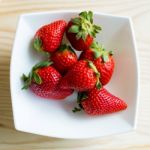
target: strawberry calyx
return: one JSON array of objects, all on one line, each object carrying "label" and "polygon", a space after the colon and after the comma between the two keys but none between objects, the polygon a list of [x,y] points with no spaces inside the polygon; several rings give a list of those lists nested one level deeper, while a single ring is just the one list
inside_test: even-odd
[{"label": "strawberry calyx", "polygon": [[81,106],[77,107],[73,107],[75,108],[71,111],[74,113],[75,113],[82,110],[80,107]]},{"label": "strawberry calyx", "polygon": [[78,107],[73,107],[75,108],[71,111],[75,113],[81,111],[83,108],[81,104],[81,101],[86,100],[84,99],[88,98],[87,93],[85,92],[78,92],[77,99],[77,101]]},{"label": "strawberry calyx", "polygon": [[39,37],[35,37],[33,40],[33,48],[38,51],[40,52],[43,51],[42,46],[42,41]]},{"label": "strawberry calyx", "polygon": [[91,11],[84,11],[80,13],[79,16],[72,19],[71,18],[71,22],[74,24],[69,28],[68,32],[75,33],[76,33],[76,39],[79,40],[81,38],[85,41],[88,35],[90,35],[90,36],[95,38],[97,33],[99,33],[99,32],[101,29],[101,27],[97,25],[93,24],[93,12]]},{"label": "strawberry calyx", "polygon": [[102,45],[99,45],[97,41],[96,43],[95,40],[90,47],[94,54],[94,58],[96,59],[100,57],[102,54],[103,49]]},{"label": "strawberry calyx", "polygon": [[111,49],[111,51],[109,51],[109,55],[111,56],[115,54],[114,53]]},{"label": "strawberry calyx", "polygon": [[97,89],[99,89],[103,86],[102,85],[99,79],[100,78],[100,74],[97,69],[95,65],[94,66],[93,62],[88,60],[88,64],[90,68],[92,68],[96,75],[97,80],[96,85]]},{"label": "strawberry calyx", "polygon": [[64,52],[63,51],[67,50],[75,54],[75,52],[70,45],[64,44],[63,44],[59,47],[58,51]]},{"label": "strawberry calyx", "polygon": [[33,80],[36,84],[40,84],[38,85],[42,84],[42,80],[38,73],[38,69],[40,69],[40,68],[49,66],[53,63],[48,61],[47,61],[43,61],[41,62],[36,64],[31,70],[28,75],[23,74],[21,78],[24,83],[24,87],[23,85],[22,89],[28,89],[32,82]]},{"label": "strawberry calyx", "polygon": [[33,40],[33,49],[37,51],[37,52],[41,52],[39,53],[46,55],[44,56],[50,57],[51,56],[50,52],[44,51],[43,48],[42,39],[41,41],[40,37],[36,36]]},{"label": "strawberry calyx", "polygon": [[94,54],[94,58],[96,59],[100,57],[102,57],[102,59],[104,63],[108,61],[109,60],[109,56],[112,56],[113,55],[113,51],[106,51],[103,47],[103,46],[98,44],[98,42],[93,42],[91,46],[91,50],[92,50]]}]

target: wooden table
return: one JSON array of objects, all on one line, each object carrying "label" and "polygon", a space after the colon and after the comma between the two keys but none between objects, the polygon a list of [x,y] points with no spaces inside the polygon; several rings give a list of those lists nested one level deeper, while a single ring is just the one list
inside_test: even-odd
[{"label": "wooden table", "polygon": [[[0,150],[29,150],[34,149],[43,150],[47,149],[52,150],[100,150],[150,150],[150,0],[95,0],[91,1],[87,0],[32,0],[0,0]],[[45,11],[63,9],[77,9],[82,9],[93,10],[120,15],[131,16],[134,22],[134,26],[138,48],[138,55],[140,59],[140,64],[141,74],[140,79],[141,85],[140,89],[141,93],[140,98],[138,120],[138,126],[137,131],[132,132],[108,137],[94,139],[84,140],[71,140],[51,138],[25,133],[19,132],[14,129],[9,85],[9,67],[10,61],[11,51],[16,29],[16,25],[18,20],[18,16],[22,13],[41,11]]]}]

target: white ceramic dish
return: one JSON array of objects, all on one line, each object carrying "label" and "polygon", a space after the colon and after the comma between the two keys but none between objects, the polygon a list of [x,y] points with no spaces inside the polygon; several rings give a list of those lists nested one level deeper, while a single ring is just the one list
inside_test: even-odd
[{"label": "white ceramic dish", "polygon": [[28,90],[21,90],[22,84],[20,78],[23,73],[28,73],[33,65],[42,59],[38,53],[32,51],[31,42],[35,32],[39,27],[58,19],[63,19],[68,20],[80,12],[78,11],[55,11],[51,12],[47,12],[27,14],[21,15],[18,26],[14,43],[12,55],[10,73],[11,93],[13,110],[15,127],[17,130],[53,137],[76,139],[98,137],[125,132],[134,129],[136,126],[136,120],[139,83],[139,77],[137,54],[135,39],[131,20],[127,17],[122,17],[105,14],[97,12],[94,13],[94,22],[102,26],[102,32],[97,37],[97,41],[103,43],[107,49],[114,50],[115,55],[114,55],[116,64],[115,71],[111,81],[106,88],[113,93],[125,100],[128,105],[127,110],[117,113],[96,117],[90,117],[81,112],[82,113],[75,114],[71,111],[75,104],[76,94],[67,98],[65,101],[45,100],[38,97],[33,94]]}]

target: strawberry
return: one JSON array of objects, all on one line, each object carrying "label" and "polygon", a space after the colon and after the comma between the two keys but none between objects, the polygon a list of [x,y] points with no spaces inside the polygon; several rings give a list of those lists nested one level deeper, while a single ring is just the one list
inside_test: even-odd
[{"label": "strawberry", "polygon": [[[93,89],[87,92],[85,92],[79,93],[78,97],[78,101],[79,105],[87,114],[92,115],[99,115],[111,113],[116,112],[123,110],[127,108],[127,104],[124,101],[108,92],[106,89],[102,88],[101,89],[93,88]],[[76,108],[72,111],[75,112],[81,110],[79,109],[81,108]]]},{"label": "strawberry", "polygon": [[[58,85],[59,82],[62,77],[60,73],[54,68],[51,66],[49,66],[53,63],[51,62],[44,61],[39,63],[34,66],[28,76],[27,76],[23,74],[22,78],[24,82],[24,86],[23,89],[25,89],[30,88],[33,92],[34,93],[39,96],[45,98],[53,98],[60,99],[65,98],[65,97],[70,95],[73,91],[69,89],[65,90],[59,88]],[[59,95],[56,94],[60,93],[59,94]]]},{"label": "strawberry", "polygon": [[40,85],[33,83],[32,83],[30,87],[31,90],[37,95],[43,98],[55,99],[58,100],[56,99],[60,100],[66,98],[66,97],[71,95],[73,92],[73,90],[71,89],[63,89],[58,86],[58,85],[53,89],[48,89],[48,86],[50,85],[46,84]]},{"label": "strawberry", "polygon": [[115,66],[114,60],[112,55],[113,55],[112,51],[107,51],[98,45],[98,43],[94,42],[93,42],[92,46],[88,49],[87,50],[82,52],[80,56],[80,60],[85,59],[91,60],[93,62],[100,74],[100,83],[101,81],[102,85],[106,85],[110,80],[112,76],[114,70],[114,66]]},{"label": "strawberry", "polygon": [[54,66],[59,72],[64,73],[68,71],[77,61],[77,56],[73,49],[69,46],[64,44],[65,45],[61,45],[61,46],[57,51],[52,54],[50,58],[53,62],[55,64],[53,64]]},{"label": "strawberry", "polygon": [[84,11],[79,14],[80,15],[72,19],[69,22],[67,26],[66,33],[66,35],[72,46],[74,48],[77,50],[82,51],[88,49],[92,43],[94,38],[95,38],[97,33],[101,30],[101,27],[94,24],[93,23],[93,14],[90,10],[89,12]]},{"label": "strawberry", "polygon": [[59,21],[55,21],[49,24],[42,26],[36,33],[33,40],[33,46],[35,50],[47,52],[53,52],[60,46],[65,30],[67,25],[66,21],[62,20],[57,20]]},{"label": "strawberry", "polygon": [[96,85],[99,89],[101,85],[99,81],[99,74],[96,68],[92,62],[91,61],[81,60],[80,60],[71,68],[60,82],[60,86],[64,89],[73,89],[79,91],[85,91],[91,89]]},{"label": "strawberry", "polygon": [[70,89],[62,89],[59,85],[58,83],[58,86],[55,88],[56,89],[51,92],[51,96],[50,97],[54,99],[62,99],[66,98],[66,97],[71,95],[72,94],[74,90]]}]

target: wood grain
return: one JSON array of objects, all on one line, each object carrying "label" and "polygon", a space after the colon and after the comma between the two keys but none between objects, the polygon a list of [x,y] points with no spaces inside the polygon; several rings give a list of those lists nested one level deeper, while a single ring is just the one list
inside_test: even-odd
[{"label": "wood grain", "polygon": [[[150,0],[71,0],[54,0],[56,1],[48,0],[0,0],[0,150],[29,150],[33,149],[44,150],[42,149],[57,150],[101,150],[150,150],[150,83]],[[36,135],[20,132],[14,130],[13,121],[11,102],[10,96],[9,81],[9,67],[10,61],[11,51],[16,29],[16,25],[18,20],[18,16],[22,13],[41,11],[57,10],[60,9],[83,9],[100,11],[105,13],[109,13],[128,16],[131,16],[134,22],[134,26],[138,48],[138,55],[140,59],[140,81],[141,85],[140,90],[140,99],[138,121],[138,126],[136,131],[119,135],[101,138],[85,140],[71,140],[51,138]]]}]

